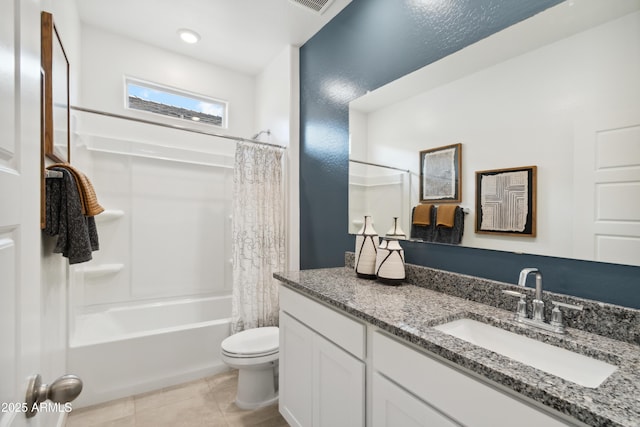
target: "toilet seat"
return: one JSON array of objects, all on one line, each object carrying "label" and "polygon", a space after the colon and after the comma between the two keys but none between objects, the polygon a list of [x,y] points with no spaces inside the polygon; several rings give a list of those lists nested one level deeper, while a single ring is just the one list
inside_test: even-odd
[{"label": "toilet seat", "polygon": [[243,331],[226,338],[221,344],[221,349],[223,354],[229,357],[238,358],[257,358],[277,354],[279,350],[279,331],[278,327],[260,327]]}]

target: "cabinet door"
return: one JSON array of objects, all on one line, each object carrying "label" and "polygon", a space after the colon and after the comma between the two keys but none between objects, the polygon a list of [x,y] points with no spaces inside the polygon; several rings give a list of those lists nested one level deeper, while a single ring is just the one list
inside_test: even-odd
[{"label": "cabinet door", "polygon": [[314,335],[314,355],[313,380],[314,386],[313,413],[314,427],[353,427],[364,426],[365,367],[364,363],[329,341],[318,335]]},{"label": "cabinet door", "polygon": [[312,425],[312,402],[313,398],[312,389],[313,339],[314,333],[309,329],[285,313],[280,311],[279,338],[280,352],[279,375],[279,411],[291,426],[302,427],[308,427]]},{"label": "cabinet door", "polygon": [[434,426],[443,427],[459,427],[460,425],[456,423],[419,399],[409,393],[378,373],[374,373],[373,378],[372,413],[373,427],[430,427]]}]

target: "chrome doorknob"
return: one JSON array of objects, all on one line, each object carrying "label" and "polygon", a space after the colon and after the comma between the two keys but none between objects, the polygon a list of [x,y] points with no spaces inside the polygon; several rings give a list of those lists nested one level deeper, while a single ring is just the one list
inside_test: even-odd
[{"label": "chrome doorknob", "polygon": [[28,383],[25,401],[27,406],[26,417],[31,418],[37,414],[36,406],[48,399],[57,403],[64,404],[73,401],[81,393],[83,385],[82,380],[78,377],[70,374],[61,376],[49,385],[42,383],[41,375],[37,374],[30,378]]}]

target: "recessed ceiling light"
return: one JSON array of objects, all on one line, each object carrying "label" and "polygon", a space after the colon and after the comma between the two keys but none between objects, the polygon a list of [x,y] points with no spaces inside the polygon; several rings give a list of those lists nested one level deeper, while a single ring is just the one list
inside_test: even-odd
[{"label": "recessed ceiling light", "polygon": [[185,29],[179,29],[177,32],[181,39],[185,42],[191,44],[197,43],[200,39],[200,35],[194,31],[193,30]]}]

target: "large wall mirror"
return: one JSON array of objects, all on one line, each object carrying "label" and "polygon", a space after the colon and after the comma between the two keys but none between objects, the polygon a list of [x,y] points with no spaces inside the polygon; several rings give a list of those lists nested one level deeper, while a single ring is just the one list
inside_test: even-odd
[{"label": "large wall mirror", "polygon": [[[383,235],[391,225],[394,216],[400,216],[402,226],[408,234],[411,224],[411,209],[418,204],[419,153],[423,150],[462,143],[462,199],[459,205],[467,211],[462,246],[640,266],[640,78],[640,1],[572,0],[560,4],[353,101],[350,105],[350,179],[349,232],[356,232],[364,214],[373,216],[378,233]],[[537,167],[537,232],[535,237],[488,235],[475,232],[475,171],[514,168],[530,165]],[[408,171],[401,179],[397,169]],[[394,185],[400,193],[391,196]]]}]

